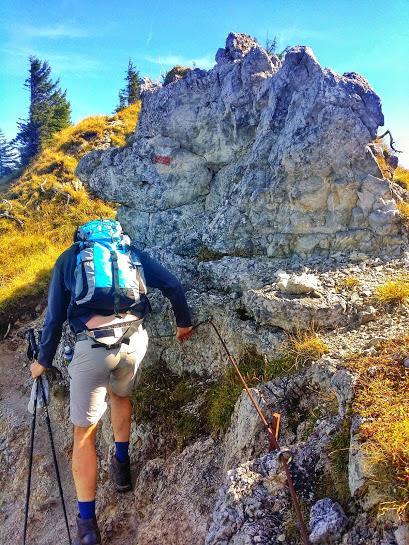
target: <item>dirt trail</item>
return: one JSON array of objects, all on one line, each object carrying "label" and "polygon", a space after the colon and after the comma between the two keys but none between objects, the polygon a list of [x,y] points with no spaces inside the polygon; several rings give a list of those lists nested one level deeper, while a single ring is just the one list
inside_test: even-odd
[{"label": "dirt trail", "polygon": [[[15,337],[0,344],[0,430],[1,434],[0,451],[0,487],[1,491],[0,506],[0,543],[21,543],[24,523],[24,509],[28,468],[29,439],[32,417],[27,408],[32,381],[29,374],[28,366],[24,367],[26,360],[24,352],[24,343],[21,338]],[[68,543],[63,514],[59,498],[58,488],[54,469],[45,419],[42,409],[37,417],[29,522],[27,542],[33,545],[47,545]],[[75,494],[71,474],[69,457],[66,451],[66,444],[62,443],[54,412],[54,408],[50,407],[50,415],[69,518],[72,532],[75,530],[72,524],[75,520]]]},{"label": "dirt trail", "polygon": [[[131,449],[132,470],[135,483],[133,493],[121,494],[114,492],[109,476],[109,462],[113,452],[113,439],[108,410],[98,429],[97,448],[99,462],[97,500],[97,514],[104,545],[160,545],[165,542],[192,545],[202,543],[208,516],[214,504],[214,496],[219,486],[218,453],[211,438],[205,438],[180,452],[146,461],[138,448]],[[0,344],[0,491],[0,545],[22,543],[25,498],[28,469],[28,447],[32,417],[27,408],[32,383],[25,355],[25,345],[22,328],[13,331],[10,339]],[[36,435],[30,516],[27,544],[32,545],[64,545],[68,542],[51,453],[46,423],[43,416],[39,419]],[[72,536],[76,535],[76,497],[70,468],[72,439],[67,391],[57,391],[54,384],[50,407],[50,415]]]}]

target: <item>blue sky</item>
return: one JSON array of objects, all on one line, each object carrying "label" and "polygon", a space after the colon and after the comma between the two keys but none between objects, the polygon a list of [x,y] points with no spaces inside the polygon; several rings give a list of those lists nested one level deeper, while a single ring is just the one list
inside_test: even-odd
[{"label": "blue sky", "polygon": [[281,49],[288,45],[310,45],[321,64],[338,72],[355,71],[365,76],[381,98],[385,117],[385,127],[392,131],[397,147],[405,152],[399,155],[401,163],[409,168],[409,0],[337,0],[268,1],[258,0],[217,1],[212,0],[121,2],[116,6],[112,0],[2,0],[0,11],[0,127],[10,139],[16,132],[16,119],[27,116],[28,92],[22,87],[28,72],[28,55],[33,54],[50,63],[55,78],[59,77],[61,85],[71,103],[74,122],[90,115],[111,113],[116,105],[118,91],[122,85],[129,56],[142,74],[157,79],[175,64],[196,65],[207,69],[213,67],[216,49],[223,46],[229,31],[244,32],[254,36],[263,44],[267,35],[271,38],[277,35]]}]

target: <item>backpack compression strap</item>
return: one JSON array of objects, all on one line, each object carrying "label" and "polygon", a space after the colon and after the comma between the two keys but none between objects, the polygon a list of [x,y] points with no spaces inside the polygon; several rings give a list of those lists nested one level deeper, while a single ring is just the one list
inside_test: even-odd
[{"label": "backpack compression strap", "polygon": [[114,297],[114,312],[118,317],[122,317],[119,314],[119,302],[120,298],[119,283],[118,260],[115,250],[110,250],[112,262],[112,275],[113,279]]}]

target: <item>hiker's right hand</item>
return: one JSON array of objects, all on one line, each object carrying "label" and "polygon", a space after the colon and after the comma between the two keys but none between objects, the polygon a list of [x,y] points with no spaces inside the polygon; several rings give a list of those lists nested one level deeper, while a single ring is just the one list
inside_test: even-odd
[{"label": "hiker's right hand", "polygon": [[193,333],[193,327],[191,326],[187,327],[177,327],[176,335],[176,339],[179,339],[177,340],[182,341],[190,337]]},{"label": "hiker's right hand", "polygon": [[37,378],[39,376],[44,372],[46,368],[38,362],[36,361],[30,365],[30,369],[32,376],[33,379]]}]

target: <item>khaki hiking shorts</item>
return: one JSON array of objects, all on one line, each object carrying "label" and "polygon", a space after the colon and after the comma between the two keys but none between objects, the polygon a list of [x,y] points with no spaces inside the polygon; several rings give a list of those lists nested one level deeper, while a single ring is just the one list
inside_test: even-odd
[{"label": "khaki hiking shorts", "polygon": [[[129,396],[139,379],[141,363],[146,352],[148,344],[148,337],[147,332],[140,323],[139,328],[129,337],[129,344],[122,343],[120,347],[109,349],[103,347],[91,348],[95,341],[88,338],[83,340],[76,340],[73,357],[68,366],[68,371],[70,379],[70,419],[75,426],[87,427],[98,422],[108,407],[105,399],[108,388],[121,397]],[[99,337],[98,341],[108,344],[112,344],[116,341],[114,337]]]}]

